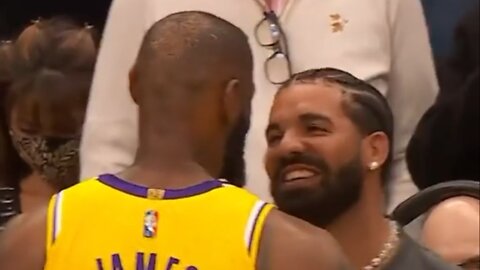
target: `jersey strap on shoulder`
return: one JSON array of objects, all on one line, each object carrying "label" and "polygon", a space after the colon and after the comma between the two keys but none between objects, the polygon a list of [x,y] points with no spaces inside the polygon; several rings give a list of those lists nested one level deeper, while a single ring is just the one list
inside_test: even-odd
[{"label": "jersey strap on shoulder", "polygon": [[47,254],[58,237],[61,231],[62,227],[62,210],[63,196],[63,192],[60,192],[52,197],[49,204],[47,215],[47,229],[46,240],[47,238],[46,246]]},{"label": "jersey strap on shoulder", "polygon": [[249,255],[252,261],[256,262],[256,257],[258,253],[260,238],[262,233],[266,218],[274,206],[268,203],[258,200],[254,205],[251,210],[247,223],[245,230],[244,237],[246,247]]}]

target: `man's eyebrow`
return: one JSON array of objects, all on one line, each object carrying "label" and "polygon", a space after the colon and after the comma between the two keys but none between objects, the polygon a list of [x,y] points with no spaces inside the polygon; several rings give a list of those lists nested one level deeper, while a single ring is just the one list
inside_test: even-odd
[{"label": "man's eyebrow", "polygon": [[318,120],[326,122],[329,124],[333,124],[330,118],[322,114],[316,113],[306,113],[302,114],[298,117],[302,120],[301,121],[305,122],[318,121]]}]

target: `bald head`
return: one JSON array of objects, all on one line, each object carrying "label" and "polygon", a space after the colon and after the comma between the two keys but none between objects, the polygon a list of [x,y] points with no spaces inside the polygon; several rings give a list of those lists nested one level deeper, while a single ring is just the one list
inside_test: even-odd
[{"label": "bald head", "polygon": [[[130,75],[132,96],[139,106],[140,118],[140,146],[147,141],[151,143],[162,141],[159,134],[174,133],[176,138],[183,138],[181,144],[189,147],[196,161],[211,168],[210,172],[216,176],[221,166],[226,141],[232,131],[238,123],[249,116],[251,99],[253,95],[253,66],[252,55],[246,35],[236,26],[214,15],[197,11],[187,11],[172,14],[155,23],[146,33],[135,65]],[[158,132],[156,140],[147,140],[154,132]],[[150,146],[144,148],[155,149]]]},{"label": "bald head", "polygon": [[251,53],[246,35],[238,28],[232,24],[218,17],[207,13],[196,11],[187,11],[172,14],[162,19],[153,25],[146,34],[139,53],[136,66],[139,72],[139,80],[150,84],[172,84],[189,88],[196,88],[215,80],[219,81],[249,76],[253,67]]},{"label": "bald head", "polygon": [[479,201],[475,198],[461,196],[448,199],[433,208],[428,215],[423,227],[422,236],[422,242],[428,248],[434,251],[448,261],[456,264],[467,261],[480,255],[480,234],[479,229],[480,223],[479,210]]}]

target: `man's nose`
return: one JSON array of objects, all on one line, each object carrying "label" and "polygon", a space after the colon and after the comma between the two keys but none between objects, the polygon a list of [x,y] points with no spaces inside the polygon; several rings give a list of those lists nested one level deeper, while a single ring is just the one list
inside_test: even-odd
[{"label": "man's nose", "polygon": [[300,153],[304,151],[305,150],[305,146],[301,136],[296,132],[295,131],[291,131],[285,133],[279,146],[280,146],[280,150],[285,154]]}]

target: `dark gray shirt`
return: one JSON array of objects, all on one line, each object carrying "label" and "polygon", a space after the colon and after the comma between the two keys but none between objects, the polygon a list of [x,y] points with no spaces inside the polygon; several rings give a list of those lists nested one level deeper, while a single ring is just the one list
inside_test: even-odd
[{"label": "dark gray shirt", "polygon": [[461,270],[460,267],[449,264],[444,261],[437,255],[428,250],[417,243],[406,234],[401,232],[400,237],[400,245],[397,252],[387,265],[383,268],[386,270],[456,270]]}]

